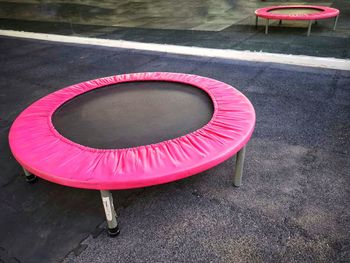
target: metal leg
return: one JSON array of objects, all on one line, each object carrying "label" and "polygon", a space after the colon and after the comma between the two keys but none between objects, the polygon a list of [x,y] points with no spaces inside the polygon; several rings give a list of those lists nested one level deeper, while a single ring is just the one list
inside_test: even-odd
[{"label": "metal leg", "polygon": [[266,19],[265,33],[266,34],[268,34],[269,20],[270,19]]},{"label": "metal leg", "polygon": [[255,23],[255,28],[259,27],[258,26],[258,16],[256,16]]},{"label": "metal leg", "polygon": [[245,145],[236,155],[236,162],[234,178],[233,182],[234,186],[239,187],[241,184],[243,171],[244,161],[246,149]]},{"label": "metal leg", "polygon": [[118,225],[116,212],[115,211],[114,207],[112,194],[110,191],[104,190],[100,190],[101,194],[101,196],[105,212],[108,228],[108,234],[111,236],[117,236],[120,232]]},{"label": "metal leg", "polygon": [[32,174],[23,167],[22,166],[25,175],[26,181],[29,183],[33,183],[37,181],[37,177],[36,176]]},{"label": "metal leg", "polygon": [[333,25],[333,30],[336,30],[336,28],[338,20],[339,15],[335,17],[334,26]]},{"label": "metal leg", "polygon": [[308,27],[307,36],[310,36],[312,23],[314,21],[310,20],[309,23]]},{"label": "metal leg", "polygon": [[279,20],[279,25],[283,24],[282,23],[282,20]]}]

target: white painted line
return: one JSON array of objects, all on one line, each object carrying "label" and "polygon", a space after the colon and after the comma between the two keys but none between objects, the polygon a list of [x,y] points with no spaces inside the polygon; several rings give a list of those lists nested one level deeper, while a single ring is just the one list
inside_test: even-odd
[{"label": "white painted line", "polygon": [[86,37],[66,36],[62,35],[38,33],[14,31],[10,30],[0,30],[0,35],[5,36],[24,38],[57,42],[90,45],[94,45],[119,48],[141,50],[170,53],[176,54],[197,56],[223,58],[235,60],[261,62],[268,62],[293,65],[343,70],[350,70],[350,59],[342,59],[322,57],[318,57],[299,55],[294,55],[278,54],[262,52],[243,51],[193,47],[173,45],[135,42],[131,41],[104,39],[90,38]]}]

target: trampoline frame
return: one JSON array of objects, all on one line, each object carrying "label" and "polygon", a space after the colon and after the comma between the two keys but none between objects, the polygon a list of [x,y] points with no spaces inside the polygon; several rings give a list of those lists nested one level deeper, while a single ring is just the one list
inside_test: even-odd
[{"label": "trampoline frame", "polygon": [[[328,7],[324,6],[304,5],[281,5],[279,6],[271,6],[258,9],[255,12],[256,19],[255,20],[255,27],[258,28],[258,17],[265,18],[265,34],[268,34],[269,28],[269,20],[279,20],[279,25],[281,25],[283,20],[296,20],[309,21],[308,23],[307,36],[310,36],[311,32],[312,25],[313,23],[317,24],[317,20],[332,18],[334,17],[333,31],[335,31],[340,13],[338,9]],[[314,9],[321,10],[321,13],[307,14],[298,15],[278,14],[273,14],[269,12],[273,10],[284,9],[297,9],[299,8],[310,9]]]},{"label": "trampoline frame", "polygon": [[[222,162],[232,156],[236,154],[236,163],[233,175],[233,185],[237,187],[241,186],[246,147],[254,128],[255,116],[254,108],[246,97],[229,85],[219,81],[194,75],[164,72],[146,72],[121,75],[98,79],[84,82],[62,89],[50,94],[34,103],[26,109],[19,115],[10,129],[9,138],[10,147],[13,154],[22,167],[27,183],[34,183],[38,176],[52,182],[73,187],[95,189],[100,191],[103,206],[110,236],[115,236],[120,233],[111,190],[126,189],[142,187],[175,181],[206,170]],[[176,82],[193,85],[207,92],[214,104],[214,113],[210,122],[198,130],[181,137],[155,144],[125,149],[96,149],[77,144],[65,138],[56,131],[52,125],[51,120],[52,115],[59,106],[73,98],[88,91],[113,84],[134,81],[146,81],[148,80]],[[62,165],[68,169],[72,166],[55,161],[55,158],[49,158],[51,162],[43,164],[40,158],[44,158],[54,152],[60,155],[59,160],[63,162],[62,155],[65,159],[65,151],[72,149],[79,149],[79,155],[86,153],[85,157],[94,154],[112,154],[115,162],[115,153],[133,150],[142,151],[149,148],[158,147],[160,152],[164,143],[167,150],[171,150],[171,143],[181,144],[191,140],[195,141],[196,137],[208,139],[206,148],[188,148],[186,152],[186,162],[178,167],[172,167],[166,178],[153,178],[151,183],[140,178],[138,183],[133,182],[126,184],[122,181],[111,182],[99,181],[84,184],[85,177],[80,178],[81,173],[85,174],[84,161],[79,165],[81,171],[74,170],[74,177],[78,171],[78,179],[73,181],[66,177],[58,178],[54,174],[64,171],[69,177],[73,172],[53,167],[53,165]],[[56,141],[55,135],[62,147],[41,149],[42,145],[53,139]],[[33,131],[38,130],[40,135],[44,136],[41,140],[32,142],[32,138],[26,138],[28,130],[32,130],[29,134],[33,137]],[[165,156],[163,160],[163,166],[168,164]],[[223,133],[218,137],[219,127]],[[31,166],[39,163],[41,168]],[[143,159],[137,160],[144,165],[150,165],[142,163]],[[157,173],[157,166],[152,172]],[[132,174],[136,178],[139,174]],[[24,147],[23,140],[27,143]],[[232,121],[226,121],[227,117]],[[50,169],[44,168],[50,165]],[[208,152],[204,153],[207,148]],[[100,173],[95,176],[99,177]]]},{"label": "trampoline frame", "polygon": [[[111,190],[100,190],[101,199],[104,208],[105,216],[108,228],[107,229],[109,236],[113,237],[119,235],[120,231],[117,218],[118,217],[114,207],[114,203],[113,196]],[[240,151],[238,151],[236,155],[235,170],[233,174],[233,186],[240,187],[242,183],[243,169],[245,157],[246,149],[245,145]],[[37,176],[31,173],[23,167],[22,167],[27,182],[31,184],[37,182]]]}]

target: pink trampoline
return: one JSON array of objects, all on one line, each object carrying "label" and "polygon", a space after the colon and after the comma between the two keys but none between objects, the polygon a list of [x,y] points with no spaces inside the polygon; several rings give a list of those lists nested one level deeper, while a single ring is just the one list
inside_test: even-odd
[{"label": "pink trampoline", "polygon": [[50,94],[32,104],[19,115],[10,129],[9,142],[12,153],[23,168],[28,182],[33,181],[37,176],[52,182],[72,187],[100,190],[104,207],[110,236],[118,234],[119,230],[110,190],[136,188],[171,182],[199,173],[212,167],[237,154],[235,173],[233,177],[234,186],[241,184],[245,147],[251,136],[255,125],[255,114],[253,106],[243,94],[227,84],[216,80],[194,75],[160,72],[127,74],[97,79],[70,86]]},{"label": "pink trampoline", "polygon": [[330,18],[335,18],[334,23],[333,30],[337,29],[336,28],[337,22],[339,15],[339,10],[337,9],[324,6],[302,5],[283,5],[279,6],[271,6],[258,9],[255,11],[256,19],[256,25],[257,27],[259,17],[266,18],[265,33],[268,35],[269,19],[278,20],[281,25],[282,20],[305,20],[309,21],[307,35],[308,36],[310,35],[312,23],[318,20]]}]

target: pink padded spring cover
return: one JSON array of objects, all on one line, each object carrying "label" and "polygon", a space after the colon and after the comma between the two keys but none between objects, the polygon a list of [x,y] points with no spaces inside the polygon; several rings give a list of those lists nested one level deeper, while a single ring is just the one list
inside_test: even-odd
[{"label": "pink padded spring cover", "polygon": [[[253,131],[255,123],[255,113],[252,105],[244,95],[232,87],[219,81],[199,76],[185,74],[152,72],[154,73],[139,73],[120,75],[97,79],[70,86],[50,94],[37,101],[22,112],[14,122],[9,133],[9,142],[13,155],[23,167],[39,177],[56,183],[73,187],[104,190],[136,188],[169,182],[187,177],[213,167],[233,155],[243,147],[249,140]],[[54,112],[64,103],[81,94],[104,86],[123,82],[142,81],[147,80],[178,82],[192,85],[202,89],[208,93],[214,103],[214,114],[209,123],[198,130],[184,136],[155,144],[125,149],[95,149],[80,145],[67,139],[57,132],[52,123],[51,119]]]},{"label": "pink padded spring cover", "polygon": [[[257,16],[269,19],[284,20],[316,20],[329,18],[338,16],[339,14],[339,10],[337,9],[324,6],[302,5],[282,5],[278,6],[271,6],[258,9],[255,12],[256,16]],[[321,11],[317,13],[303,14],[294,15],[296,14],[280,14],[270,12],[273,11],[281,9],[297,9],[299,8],[303,9],[307,9],[309,8],[314,10],[315,9],[319,10]]]}]

